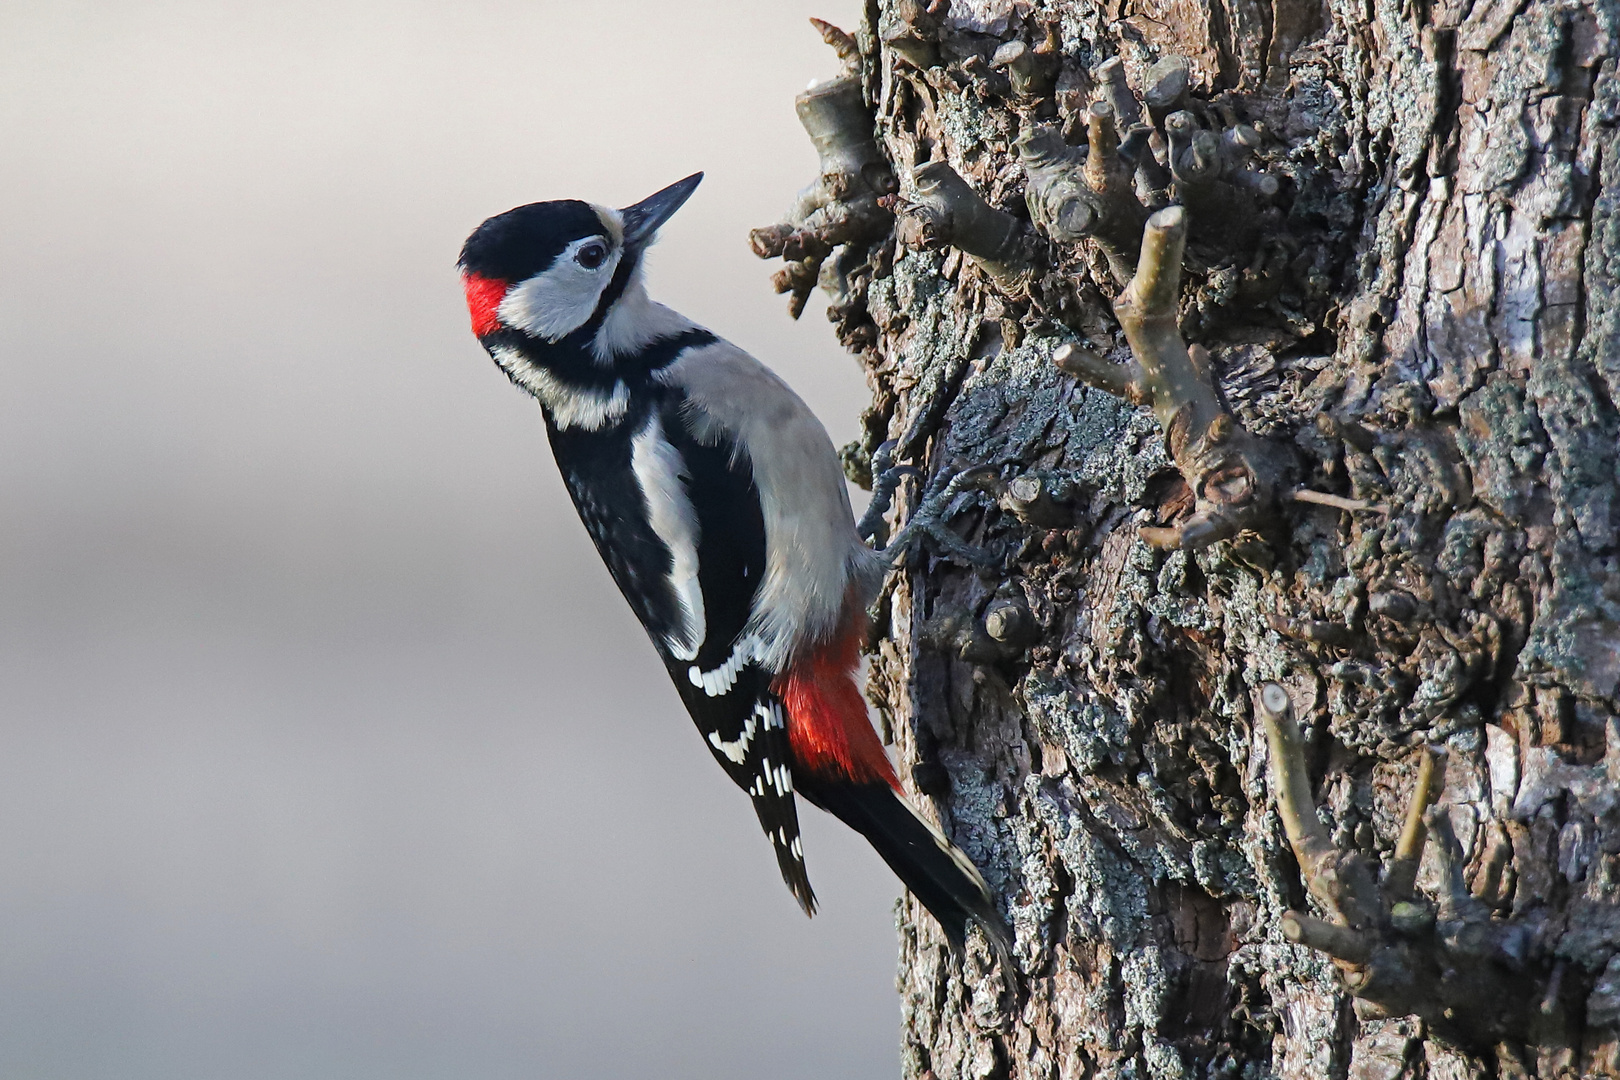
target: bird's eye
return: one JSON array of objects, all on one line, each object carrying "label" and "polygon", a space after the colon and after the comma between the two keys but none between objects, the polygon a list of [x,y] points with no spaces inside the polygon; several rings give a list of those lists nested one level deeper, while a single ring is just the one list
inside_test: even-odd
[{"label": "bird's eye", "polygon": [[606,260],[608,253],[607,246],[599,242],[593,242],[583,246],[576,252],[575,259],[578,264],[587,269],[595,269],[601,266]]}]

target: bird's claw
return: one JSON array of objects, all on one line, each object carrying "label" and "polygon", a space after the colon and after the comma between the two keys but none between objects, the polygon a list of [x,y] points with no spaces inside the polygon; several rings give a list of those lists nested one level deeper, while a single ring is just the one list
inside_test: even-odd
[{"label": "bird's claw", "polygon": [[862,540],[873,544],[875,550],[886,550],[888,535],[885,517],[892,506],[894,496],[901,482],[908,478],[922,479],[922,474],[915,467],[907,465],[893,466],[892,458],[896,443],[891,440],[882,444],[872,455],[871,468],[873,479],[871,500],[857,525],[858,534]]},{"label": "bird's claw", "polygon": [[[980,464],[958,472],[939,491],[925,497],[905,525],[892,539],[875,549],[903,560],[915,542],[927,537],[941,555],[972,566],[981,567],[997,565],[1002,555],[989,549],[969,544],[947,527],[949,521],[966,507],[958,504],[962,496],[977,492],[992,493],[1000,488],[998,466]],[[874,483],[873,499],[860,524],[863,538],[869,539],[878,536],[895,490],[906,476],[920,476],[917,470],[908,466],[888,466],[893,445],[885,443],[873,457],[874,470],[883,469]]]}]

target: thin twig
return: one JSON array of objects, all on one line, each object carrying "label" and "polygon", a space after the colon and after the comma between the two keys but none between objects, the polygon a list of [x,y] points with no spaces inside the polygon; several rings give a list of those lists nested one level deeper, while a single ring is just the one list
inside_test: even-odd
[{"label": "thin twig", "polygon": [[1347,512],[1374,512],[1387,515],[1391,512],[1388,506],[1303,488],[1292,490],[1289,496],[1292,500],[1335,508]]},{"label": "thin twig", "polygon": [[1425,823],[1425,813],[1438,797],[1443,785],[1443,775],[1436,770],[1437,755],[1433,747],[1425,746],[1421,752],[1417,780],[1409,802],[1404,826],[1384,882],[1384,893],[1396,901],[1411,898],[1428,833]]}]

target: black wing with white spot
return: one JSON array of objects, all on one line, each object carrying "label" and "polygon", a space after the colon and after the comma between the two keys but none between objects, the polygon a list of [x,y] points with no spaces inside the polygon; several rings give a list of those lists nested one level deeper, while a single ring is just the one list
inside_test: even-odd
[{"label": "black wing with white spot", "polygon": [[695,440],[684,419],[680,399],[671,392],[663,412],[661,427],[682,461],[682,483],[696,523],[698,585],[702,595],[703,627],[701,645],[690,659],[676,655],[660,642],[660,651],[687,708],[720,765],[750,797],[762,827],[773,844],[785,883],[808,914],[814,911],[815,901],[805,869],[793,788],[791,760],[783,709],[770,687],[771,675],[755,658],[752,641],[744,634],[766,566],[766,540],[760,501],[746,457],[721,437],[707,444]]},{"label": "black wing with white spot", "polygon": [[[644,628],[656,641],[678,631],[681,614],[678,601],[668,584],[670,554],[651,526],[632,468],[632,445],[613,431],[562,430],[549,423],[548,433],[563,479],[582,522],[614,580]],[[625,423],[636,423],[638,418],[631,415]]]},{"label": "black wing with white spot", "polygon": [[728,690],[712,696],[683,678],[686,673],[671,664],[670,670],[688,710],[716,758],[732,779],[748,793],[763,829],[773,846],[784,881],[807,914],[814,914],[816,902],[805,867],[793,787],[793,775],[782,705],[770,691],[768,675],[756,665],[748,664]]},{"label": "black wing with white spot", "polygon": [[766,541],[759,497],[745,456],[723,440],[699,443],[686,425],[677,391],[668,391],[651,412],[627,417],[632,438],[610,438],[587,432],[550,430],[553,448],[579,513],[618,585],[649,634],[710,751],[734,782],[746,791],[775,850],[784,879],[803,909],[813,913],[815,902],[803,861],[784,713],[744,631],[766,566]]}]

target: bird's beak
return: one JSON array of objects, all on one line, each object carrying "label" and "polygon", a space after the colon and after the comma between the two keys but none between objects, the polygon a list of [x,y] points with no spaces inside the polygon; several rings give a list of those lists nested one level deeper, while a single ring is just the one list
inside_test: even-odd
[{"label": "bird's beak", "polygon": [[703,178],[704,173],[698,172],[666,188],[631,206],[622,209],[625,248],[637,248],[649,243],[660,226],[666,221],[686,202]]}]

